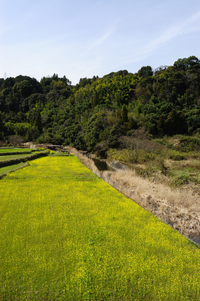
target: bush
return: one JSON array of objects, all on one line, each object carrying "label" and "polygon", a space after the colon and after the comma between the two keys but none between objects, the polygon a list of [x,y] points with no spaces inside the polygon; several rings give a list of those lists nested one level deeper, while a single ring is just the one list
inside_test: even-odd
[{"label": "bush", "polygon": [[129,149],[113,150],[115,149],[109,150],[108,155],[109,160],[115,160],[133,164],[134,163],[143,163],[155,158],[155,155],[142,149],[133,149],[127,148]]},{"label": "bush", "polygon": [[180,186],[186,184],[188,184],[190,181],[190,176],[188,175],[182,174],[184,175],[182,175],[175,179],[173,183],[171,184],[175,186]]},{"label": "bush", "polygon": [[17,135],[11,135],[10,137],[9,135],[9,140],[10,142],[13,146],[17,146],[21,145],[24,141],[25,140],[21,137]]},{"label": "bush", "polygon": [[184,154],[178,151],[174,150],[170,150],[166,153],[168,154],[166,155],[168,159],[171,159],[176,161],[185,160],[186,158]]},{"label": "bush", "polygon": [[184,137],[180,139],[180,143],[178,147],[181,150],[186,152],[193,151],[200,151],[200,139],[193,137]]}]

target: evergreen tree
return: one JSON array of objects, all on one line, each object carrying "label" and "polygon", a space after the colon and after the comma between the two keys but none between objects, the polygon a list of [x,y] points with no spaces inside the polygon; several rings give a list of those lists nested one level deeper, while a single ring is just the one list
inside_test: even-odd
[{"label": "evergreen tree", "polygon": [[37,129],[39,132],[40,133],[41,133],[43,128],[42,124],[41,115],[40,111],[39,110],[36,116],[35,123],[36,124],[34,124]]},{"label": "evergreen tree", "polygon": [[187,134],[188,132],[188,127],[186,119],[184,114],[183,112],[179,114],[178,119],[178,124],[177,129],[179,134]]},{"label": "evergreen tree", "polygon": [[121,120],[121,109],[118,109],[116,113],[117,117],[117,120]]},{"label": "evergreen tree", "polygon": [[127,128],[127,130],[137,129],[137,124],[136,120],[135,120],[131,117],[129,120]]},{"label": "evergreen tree", "polygon": [[93,100],[93,105],[94,107],[98,105],[99,104],[99,100],[97,92],[95,90],[95,94]]},{"label": "evergreen tree", "polygon": [[138,75],[141,77],[152,76],[153,74],[152,67],[150,66],[144,66],[138,71]]},{"label": "evergreen tree", "polygon": [[2,139],[3,135],[4,126],[2,114],[0,111],[0,139]]},{"label": "evergreen tree", "polygon": [[177,119],[177,114],[175,110],[173,109],[170,113],[167,120],[166,121],[166,131],[168,135],[173,135],[177,133],[177,128],[178,124]]},{"label": "evergreen tree", "polygon": [[122,113],[121,117],[122,123],[127,122],[128,122],[128,111],[126,105],[124,104],[122,108]]},{"label": "evergreen tree", "polygon": [[157,128],[159,132],[159,133],[163,134],[165,129],[165,121],[163,115],[161,114],[159,118],[158,125],[157,123]]}]

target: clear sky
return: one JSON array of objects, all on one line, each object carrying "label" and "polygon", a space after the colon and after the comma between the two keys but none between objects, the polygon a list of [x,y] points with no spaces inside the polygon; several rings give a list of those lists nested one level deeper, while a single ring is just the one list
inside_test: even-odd
[{"label": "clear sky", "polygon": [[94,0],[0,0],[0,78],[15,77],[20,74],[35,77],[38,81],[44,76],[51,76],[55,73],[61,77],[65,75],[73,84],[78,83],[80,78],[90,78],[96,75],[100,77],[111,72],[125,69],[133,73],[137,72],[142,66],[150,65],[153,69],[163,65],[172,65],[178,59],[194,55],[200,58],[200,0]]}]

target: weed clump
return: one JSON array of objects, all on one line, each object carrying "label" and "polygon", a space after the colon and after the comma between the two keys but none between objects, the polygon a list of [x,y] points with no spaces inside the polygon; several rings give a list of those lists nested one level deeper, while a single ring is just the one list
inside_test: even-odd
[{"label": "weed clump", "polygon": [[198,152],[200,151],[200,139],[199,139],[195,137],[184,137],[180,138],[180,141],[177,148],[182,151],[187,152],[195,151]]}]

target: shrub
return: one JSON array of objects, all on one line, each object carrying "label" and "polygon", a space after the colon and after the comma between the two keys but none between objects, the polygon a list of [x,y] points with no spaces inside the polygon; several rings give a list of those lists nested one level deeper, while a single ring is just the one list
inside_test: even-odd
[{"label": "shrub", "polygon": [[199,151],[200,149],[200,139],[193,137],[184,137],[180,139],[180,143],[178,147],[181,150],[186,152],[193,151]]},{"label": "shrub", "polygon": [[185,155],[183,155],[185,154],[175,150],[170,150],[167,152],[167,156],[168,158],[173,160],[178,161],[186,159]]},{"label": "shrub", "polygon": [[177,186],[182,186],[180,185],[188,184],[190,180],[190,176],[185,174],[184,174],[180,176],[175,179],[172,183],[172,185]]}]

